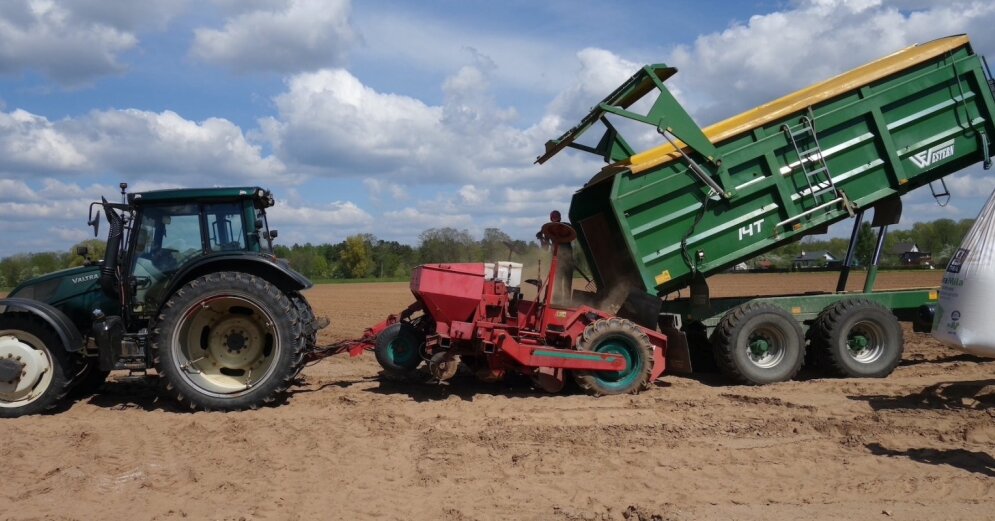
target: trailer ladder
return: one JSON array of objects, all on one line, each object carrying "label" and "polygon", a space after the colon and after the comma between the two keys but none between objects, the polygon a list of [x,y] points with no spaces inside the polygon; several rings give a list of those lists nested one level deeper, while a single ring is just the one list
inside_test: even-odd
[{"label": "trailer ladder", "polygon": [[814,121],[810,116],[802,116],[800,124],[793,128],[786,123],[782,128],[798,157],[798,163],[789,165],[788,174],[796,166],[800,167],[805,176],[806,183],[808,187],[807,194],[803,192],[801,196],[810,195],[816,208],[837,200],[843,200],[833,180],[817,137]]}]

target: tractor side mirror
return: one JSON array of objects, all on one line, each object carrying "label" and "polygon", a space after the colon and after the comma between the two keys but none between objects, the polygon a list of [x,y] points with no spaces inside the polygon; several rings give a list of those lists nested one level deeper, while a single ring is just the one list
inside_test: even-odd
[{"label": "tractor side mirror", "polygon": [[93,227],[94,233],[94,237],[97,237],[99,232],[99,225],[101,218],[101,214],[99,210],[98,210],[95,215],[92,219],[87,222],[89,226]]}]

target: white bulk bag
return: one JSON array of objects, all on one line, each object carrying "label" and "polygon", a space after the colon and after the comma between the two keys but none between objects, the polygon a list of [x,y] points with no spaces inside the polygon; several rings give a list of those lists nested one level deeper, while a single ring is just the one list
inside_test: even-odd
[{"label": "white bulk bag", "polygon": [[995,192],[993,192],[946,269],[939,294],[939,299],[931,334],[942,342],[958,349],[980,356],[995,357]]}]

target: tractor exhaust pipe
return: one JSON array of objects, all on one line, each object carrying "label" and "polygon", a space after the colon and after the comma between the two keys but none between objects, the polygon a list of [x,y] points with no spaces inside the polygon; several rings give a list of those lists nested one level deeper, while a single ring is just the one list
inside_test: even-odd
[{"label": "tractor exhaust pipe", "polygon": [[109,226],[105,258],[101,267],[99,283],[105,294],[111,297],[118,298],[118,293],[117,266],[121,240],[123,233],[123,221],[120,215],[111,208],[107,200],[102,197],[102,201]]}]

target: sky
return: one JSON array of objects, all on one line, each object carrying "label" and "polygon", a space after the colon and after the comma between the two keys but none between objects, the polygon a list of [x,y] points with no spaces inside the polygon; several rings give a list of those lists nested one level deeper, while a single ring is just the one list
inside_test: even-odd
[{"label": "sky", "polygon": [[[723,0],[594,2],[586,0],[506,1],[288,0],[3,0],[0,4],[0,208],[3,219],[0,255],[67,249],[92,235],[86,224],[88,204],[101,197],[116,198],[121,180],[135,191],[178,187],[256,185],[272,189],[278,203],[268,214],[282,244],[338,242],[358,232],[415,245],[422,230],[445,226],[468,230],[478,238],[485,228],[498,227],[516,238],[531,239],[552,209],[567,210],[572,193],[601,167],[596,157],[568,150],[542,166],[533,164],[546,142],[576,124],[589,109],[645,63],[667,63],[680,69],[668,84],[699,124],[705,126],[910,45],[953,34],[968,33],[977,52],[995,57],[995,1],[965,0]],[[973,218],[995,186],[995,176],[976,165],[946,179],[954,198],[940,208],[925,188],[906,197],[902,228],[921,220]],[[660,144],[640,137],[637,150]]]}]

